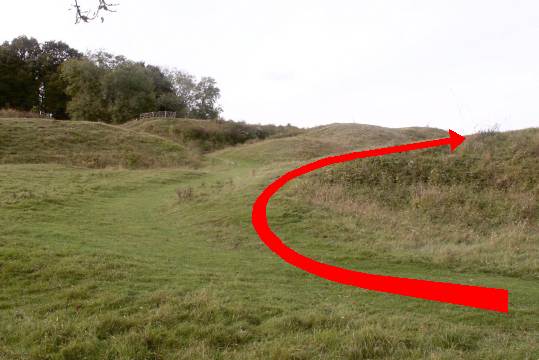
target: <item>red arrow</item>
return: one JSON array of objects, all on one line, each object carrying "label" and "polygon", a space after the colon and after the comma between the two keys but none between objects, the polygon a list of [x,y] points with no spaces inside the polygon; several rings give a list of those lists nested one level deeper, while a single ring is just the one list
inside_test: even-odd
[{"label": "red arrow", "polygon": [[281,187],[291,180],[320,168],[333,164],[350,161],[355,159],[372,157],[448,145],[453,152],[466,138],[449,129],[449,138],[445,138],[351,153],[327,157],[310,163],[288,172],[269,185],[259,196],[253,205],[252,214],[252,223],[261,240],[273,251],[287,262],[303,270],[328,280],[365,289],[436,301],[501,312],[508,312],[508,290],[423,280],[396,277],[365,273],[346,269],[322,263],[298,253],[285,245],[282,241],[269,227],[267,216],[267,206],[270,199]]}]

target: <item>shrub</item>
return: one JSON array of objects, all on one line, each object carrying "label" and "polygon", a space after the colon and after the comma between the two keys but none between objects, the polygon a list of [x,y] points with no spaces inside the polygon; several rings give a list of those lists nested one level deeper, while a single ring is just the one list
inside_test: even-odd
[{"label": "shrub", "polygon": [[190,187],[182,187],[184,188],[180,188],[176,189],[176,193],[178,200],[178,201],[182,202],[183,201],[188,201],[192,199],[193,197],[193,189]]}]

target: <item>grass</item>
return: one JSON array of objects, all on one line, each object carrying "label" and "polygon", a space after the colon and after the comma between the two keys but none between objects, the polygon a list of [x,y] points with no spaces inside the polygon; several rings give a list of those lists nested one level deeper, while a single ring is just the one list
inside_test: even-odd
[{"label": "grass", "polygon": [[299,129],[291,126],[259,125],[251,125],[232,121],[165,118],[134,120],[123,125],[123,127],[133,130],[153,134],[187,146],[200,152],[205,153],[227,147],[267,138],[285,137],[297,135],[303,131]]},{"label": "grass", "polygon": [[74,121],[68,121],[37,119],[0,119],[0,163],[50,163],[63,164],[95,168],[115,167],[136,168],[148,168],[193,165],[199,161],[199,157],[193,152],[181,145],[162,138],[101,123]]},{"label": "grass", "polygon": [[[89,169],[50,164],[0,164],[0,325],[0,358],[13,359],[320,359],[324,358],[369,359],[418,358],[441,359],[537,359],[539,355],[539,282],[535,268],[510,272],[470,260],[463,265],[393,249],[414,227],[419,233],[428,224],[410,211],[409,218],[398,218],[374,197],[362,211],[351,212],[328,201],[323,205],[305,201],[310,195],[299,188],[301,182],[318,181],[314,178],[291,183],[271,201],[269,212],[270,224],[289,245],[311,257],[337,265],[379,273],[505,288],[510,289],[510,313],[501,314],[377,293],[330,283],[287,265],[261,243],[250,226],[250,205],[266,184],[307,155],[299,154],[279,161],[257,160],[256,150],[265,149],[267,157],[287,137],[223,150],[210,155],[203,168],[133,169]],[[495,152],[497,141],[512,143],[511,133],[489,145],[467,145]],[[344,138],[351,130],[332,129],[335,139]],[[316,139],[320,135],[301,134],[298,143]],[[476,226],[463,230],[454,225],[455,238]],[[348,196],[358,186],[337,189]],[[327,185],[328,200],[338,191]],[[537,237],[531,234],[532,249],[537,249]],[[510,253],[511,246],[503,242],[498,245]],[[349,202],[347,206],[361,208],[359,203]],[[465,149],[458,150],[456,156],[464,156]],[[432,244],[442,240],[433,236]]]},{"label": "grass", "polygon": [[[300,183],[294,193],[303,192],[303,198],[315,205],[329,207],[346,217],[356,227],[355,231],[369,231],[376,233],[370,246],[372,250],[390,252],[402,257],[437,263],[460,269],[476,269],[503,274],[539,277],[539,184],[536,179],[539,172],[539,128],[509,133],[473,136],[457,153],[450,155],[442,149],[367,159],[329,168]],[[359,245],[352,242],[346,245],[349,252]],[[408,229],[404,235],[399,231],[403,225]],[[379,221],[386,225],[380,230]]]},{"label": "grass", "polygon": [[217,154],[222,157],[237,163],[247,162],[254,167],[263,164],[296,161],[303,161],[327,155],[368,148],[370,146],[385,146],[426,139],[445,137],[447,133],[438,129],[420,128],[391,129],[368,125],[348,124],[333,124],[314,128],[292,137],[270,139],[266,141],[227,148]]},{"label": "grass", "polygon": [[22,111],[9,108],[3,108],[1,109],[0,110],[0,118],[8,118],[12,119],[17,118],[21,119],[24,118],[44,118],[47,116],[45,115],[41,115],[41,114],[37,112],[27,111]]}]

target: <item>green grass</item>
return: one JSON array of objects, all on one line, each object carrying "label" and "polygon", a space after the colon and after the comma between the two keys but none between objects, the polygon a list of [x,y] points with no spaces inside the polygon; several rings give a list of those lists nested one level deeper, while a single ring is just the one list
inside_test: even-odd
[{"label": "green grass", "polygon": [[[48,164],[0,164],[0,358],[12,359],[312,359],[333,358],[356,359],[537,359],[539,355],[539,283],[536,270],[506,272],[471,261],[463,265],[390,249],[414,227],[420,231],[425,224],[413,216],[399,220],[383,209],[384,222],[367,217],[368,213],[350,213],[328,201],[325,206],[303,201],[308,198],[298,185],[311,179],[291,183],[270,202],[269,216],[272,227],[292,247],[319,260],[346,267],[385,274],[505,288],[510,290],[510,314],[502,314],[360,290],[324,281],[284,263],[260,242],[250,223],[251,204],[266,184],[307,155],[296,154],[282,162],[257,159],[255,151],[266,146],[269,158],[276,139],[213,153],[203,168],[138,169],[88,169]],[[345,136],[350,129],[340,134],[335,128],[335,140]],[[308,141],[306,134],[299,136],[298,142]],[[530,238],[537,250],[537,237]],[[495,144],[484,146],[494,152]]]},{"label": "green grass", "polygon": [[[446,148],[360,160],[328,168],[298,183],[293,194],[302,193],[305,200],[316,206],[329,207],[347,219],[354,232],[374,234],[368,247],[375,251],[389,252],[404,258],[437,263],[457,269],[479,269],[490,272],[539,278],[539,183],[536,178],[539,173],[539,128],[484,136],[471,136],[458,152],[449,155]],[[360,245],[351,241],[340,243],[342,252],[352,251]],[[380,221],[384,223],[383,227],[378,226]]]},{"label": "green grass", "polygon": [[317,127],[293,137],[271,139],[261,142],[230,147],[218,152],[218,156],[228,159],[237,163],[247,162],[251,166],[256,167],[263,164],[292,161],[303,161],[327,155],[363,149],[373,146],[386,146],[420,140],[446,137],[447,133],[438,129],[426,128],[414,128],[392,129],[369,125],[349,124],[332,124],[325,126]]},{"label": "green grass", "polygon": [[65,121],[41,119],[0,119],[0,163],[49,163],[64,164],[94,168],[116,167],[135,168],[149,168],[194,165],[199,161],[199,157],[194,153],[180,144],[155,136],[101,123],[76,121]]},{"label": "green grass", "polygon": [[123,125],[124,128],[156,135],[186,146],[197,151],[204,153],[221,149],[228,146],[232,146],[250,141],[254,141],[271,137],[285,137],[297,135],[303,131],[298,128],[290,126],[260,125],[253,125],[231,121],[215,120],[182,119],[176,118],[153,118],[147,119],[133,120]]}]

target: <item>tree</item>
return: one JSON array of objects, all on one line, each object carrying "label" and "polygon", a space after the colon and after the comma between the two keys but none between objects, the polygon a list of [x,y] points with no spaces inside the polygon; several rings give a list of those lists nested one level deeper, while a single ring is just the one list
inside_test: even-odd
[{"label": "tree", "polygon": [[133,118],[143,112],[168,110],[176,112],[178,116],[206,119],[218,118],[221,110],[217,102],[221,94],[214,79],[205,76],[199,81],[192,75],[182,71],[168,70],[155,66],[129,60],[125,57],[100,51],[84,55],[62,42],[50,41],[40,44],[36,39],[22,36],[0,45],[0,107],[10,107],[20,110],[38,110],[53,114],[54,118],[63,119],[71,117],[76,120],[100,121],[120,123]]},{"label": "tree", "polygon": [[219,117],[221,110],[217,103],[220,96],[220,91],[214,79],[209,77],[203,77],[198,83],[194,76],[185,72],[176,70],[166,72],[166,75],[172,83],[174,92],[177,98],[168,95],[158,100],[158,104],[162,110],[169,110],[176,111],[179,116],[191,117],[202,119],[214,119]]},{"label": "tree", "polygon": [[68,118],[67,111],[67,104],[69,97],[66,92],[67,85],[66,81],[62,79],[60,72],[60,66],[69,59],[78,59],[82,58],[82,54],[62,42],[48,41],[41,46],[42,50],[40,58],[40,72],[39,77],[41,81],[41,109],[48,113],[52,113],[55,119],[64,119]]},{"label": "tree", "polygon": [[152,78],[142,64],[127,62],[120,65],[116,68],[107,72],[103,80],[103,92],[107,105],[107,109],[114,123],[121,123],[136,117],[141,113],[155,110],[156,104],[155,87]]},{"label": "tree", "polygon": [[185,72],[179,71],[174,71],[169,74],[173,81],[174,92],[181,101],[183,105],[182,113],[179,115],[186,117],[190,116],[195,102],[195,98],[196,80],[194,76]]},{"label": "tree", "polygon": [[188,112],[184,101],[180,97],[173,93],[167,93],[161,95],[157,97],[157,111],[175,111],[177,116],[183,117],[187,116]]},{"label": "tree", "polygon": [[61,79],[67,83],[66,92],[71,98],[67,105],[67,111],[71,118],[75,120],[100,121],[108,122],[111,118],[108,112],[104,97],[102,84],[105,73],[103,69],[87,59],[82,59],[78,60],[67,60],[61,67]]},{"label": "tree", "polygon": [[217,103],[220,96],[220,90],[217,86],[216,81],[210,77],[204,77],[195,85],[194,96],[194,105],[191,111],[192,115],[196,118],[203,119],[216,119],[222,111],[221,107]]},{"label": "tree", "polygon": [[112,70],[128,61],[126,57],[122,55],[114,55],[110,53],[101,50],[96,52],[88,52],[86,55],[87,58],[98,65],[99,67],[104,68],[108,70]]},{"label": "tree", "polygon": [[174,92],[173,84],[171,78],[167,76],[166,72],[157,66],[151,65],[146,65],[146,70],[149,75],[152,79],[155,89],[156,96],[160,96],[166,94],[173,94]]},{"label": "tree", "polygon": [[11,107],[21,110],[41,110],[51,113],[57,118],[67,118],[66,107],[68,99],[65,89],[66,85],[60,77],[59,70],[61,64],[71,58],[80,58],[81,54],[64,43],[51,41],[41,44],[35,39],[22,36],[11,41],[11,43],[5,42],[0,48],[0,107]]},{"label": "tree", "polygon": [[39,71],[39,61],[41,49],[37,39],[21,36],[9,42],[4,42],[0,47],[0,108],[5,107],[11,107],[22,110],[30,110],[39,106],[39,92],[40,88]]}]

